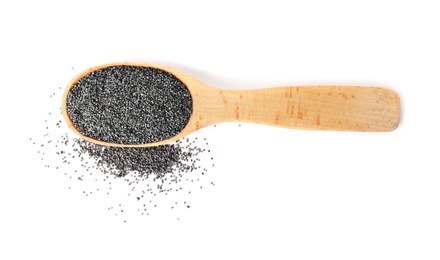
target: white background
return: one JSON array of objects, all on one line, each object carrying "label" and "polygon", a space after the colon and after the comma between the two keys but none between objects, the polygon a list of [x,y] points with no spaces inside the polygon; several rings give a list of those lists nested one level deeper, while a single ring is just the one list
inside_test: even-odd
[{"label": "white background", "polygon": [[[440,69],[439,8],[435,1],[275,1],[215,1],[13,1],[3,1],[0,5],[1,134],[0,215],[0,259],[403,259],[440,259],[440,209],[439,122]],[[216,165],[208,172],[215,185],[193,194],[191,207],[180,219],[168,217],[168,211],[157,211],[152,217],[134,218],[126,223],[108,212],[99,196],[85,197],[78,191],[68,189],[69,183],[56,172],[45,169],[29,139],[43,128],[49,105],[58,105],[59,100],[47,98],[51,93],[63,86],[81,70],[104,63],[117,61],[149,62],[171,66],[210,85],[222,88],[245,89],[290,85],[340,84],[345,85],[376,85],[394,89],[401,96],[402,118],[398,129],[389,133],[357,133],[302,131],[246,124],[227,123],[204,129],[193,135],[207,138]]]}]

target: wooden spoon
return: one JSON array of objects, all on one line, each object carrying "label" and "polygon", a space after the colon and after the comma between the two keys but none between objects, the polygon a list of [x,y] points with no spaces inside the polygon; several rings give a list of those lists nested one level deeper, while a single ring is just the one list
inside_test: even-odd
[{"label": "wooden spoon", "polygon": [[[62,114],[69,127],[77,134],[88,141],[104,145],[133,147],[140,146],[154,146],[168,143],[188,135],[206,126],[222,122],[239,121],[297,129],[316,130],[329,130],[379,132],[392,131],[397,127],[400,116],[400,103],[398,94],[388,89],[378,87],[344,86],[293,86],[248,90],[240,90],[220,89],[209,86],[183,73],[171,68],[159,65],[142,63],[114,63],[97,66],[84,71],[72,79],[67,86],[62,99]],[[193,103],[193,112],[186,126],[179,134],[166,140],[138,145],[129,145],[108,143],[85,136],[76,129],[66,111],[66,99],[70,89],[80,79],[91,72],[111,66],[122,66],[120,65],[150,67],[160,69],[171,73],[186,85],[192,97]]]}]

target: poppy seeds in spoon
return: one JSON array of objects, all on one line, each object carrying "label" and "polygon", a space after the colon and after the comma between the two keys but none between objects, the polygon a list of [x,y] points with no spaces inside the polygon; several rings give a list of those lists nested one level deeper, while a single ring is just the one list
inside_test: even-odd
[{"label": "poppy seeds in spoon", "polygon": [[109,143],[126,144],[143,144],[161,141],[175,136],[182,131],[187,124],[192,113],[192,97],[186,85],[171,73],[156,68],[124,65],[117,65],[100,69],[89,73],[73,84],[66,98],[66,111],[76,129],[82,134],[91,138]]}]

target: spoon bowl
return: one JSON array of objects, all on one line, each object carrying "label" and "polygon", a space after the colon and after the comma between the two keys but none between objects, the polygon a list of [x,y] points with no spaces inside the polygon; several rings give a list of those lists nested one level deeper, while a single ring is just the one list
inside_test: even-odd
[{"label": "spoon bowl", "polygon": [[[393,91],[382,87],[352,86],[292,86],[247,90],[236,90],[215,88],[201,82],[194,78],[172,68],[156,64],[123,62],[106,64],[90,68],[80,73],[69,82],[62,97],[62,114],[69,128],[78,135],[88,141],[104,145],[131,147],[142,147],[166,144],[184,137],[204,127],[223,122],[247,122],[295,129],[376,132],[385,132],[394,130],[398,124],[400,116],[400,105],[399,96]],[[153,142],[138,144],[124,144],[102,141],[83,134],[76,126],[69,115],[66,102],[69,93],[78,81],[93,72],[115,66],[128,66],[150,68],[161,70],[170,73],[185,85],[192,98],[192,112],[186,124],[179,133],[169,138]],[[115,106],[119,104],[109,104]]]}]

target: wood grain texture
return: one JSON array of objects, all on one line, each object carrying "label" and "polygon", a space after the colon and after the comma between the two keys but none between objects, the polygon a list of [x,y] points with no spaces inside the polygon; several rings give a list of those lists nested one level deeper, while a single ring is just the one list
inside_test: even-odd
[{"label": "wood grain texture", "polygon": [[[394,130],[398,125],[400,117],[400,102],[398,94],[391,90],[379,87],[349,86],[294,86],[247,90],[236,90],[220,89],[209,86],[183,73],[169,67],[153,64],[125,62],[106,64],[91,68],[82,72],[70,81],[63,95],[62,108],[63,115],[68,125],[76,134],[89,141],[105,145],[120,146],[151,146],[165,144],[181,138],[209,125],[224,122],[245,122],[269,125],[288,128],[310,130],[362,131],[367,132],[382,132]],[[120,65],[140,66],[158,68],[169,72],[181,80],[189,88],[193,101],[193,112],[185,128],[177,135],[169,139],[158,142],[139,145],[122,145],[107,143],[82,135],[75,127],[67,114],[65,104],[67,95],[71,87],[81,78],[93,71],[110,66],[117,66]]]},{"label": "wood grain texture", "polygon": [[237,121],[271,125],[290,128],[301,129],[359,131],[391,131],[397,127],[399,119],[399,98],[396,93],[387,89],[375,87],[339,86],[299,86],[295,87],[285,87],[251,90],[225,90],[211,89],[207,91],[198,91],[195,104],[195,112],[200,115],[196,123],[200,127],[214,123],[228,121]]}]

